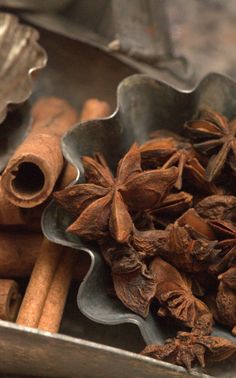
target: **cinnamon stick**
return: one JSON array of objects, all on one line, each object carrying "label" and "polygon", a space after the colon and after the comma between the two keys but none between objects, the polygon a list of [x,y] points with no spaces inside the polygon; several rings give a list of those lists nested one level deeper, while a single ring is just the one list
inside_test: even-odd
[{"label": "cinnamon stick", "polygon": [[[11,232],[5,231],[0,231],[0,278],[29,277],[31,274],[42,244],[43,236],[41,233],[31,232],[14,232],[14,237]],[[77,281],[82,281],[90,266],[90,258],[86,253],[81,251],[80,254],[80,263],[76,265],[73,274],[73,279]]]},{"label": "cinnamon stick", "polygon": [[61,137],[78,119],[77,113],[66,101],[53,97],[39,99],[32,108],[32,129],[30,133],[23,143],[19,146],[10,160],[2,176],[2,187],[10,202],[21,207],[34,207],[45,201],[51,193],[58,178],[62,170],[64,162],[60,142]]},{"label": "cinnamon stick", "polygon": [[[48,294],[38,327],[43,330],[54,332],[58,332],[60,325],[66,300],[68,293],[73,271],[75,260],[75,255],[71,249],[62,252],[63,253]],[[100,101],[96,99],[91,99],[86,101],[83,107],[80,120],[83,121],[87,121],[94,118],[98,118],[108,116],[110,112],[110,106],[105,102]],[[66,186],[70,183],[77,177],[78,173],[76,169],[72,165],[67,164],[61,184]],[[77,265],[81,266],[81,258]]]},{"label": "cinnamon stick", "polygon": [[91,98],[86,101],[85,102],[82,109],[80,117],[80,122],[82,122],[98,118],[102,118],[106,117],[111,113],[111,109],[109,104],[105,101],[101,101],[95,98]]},{"label": "cinnamon stick", "polygon": [[[53,245],[45,240],[42,245],[42,249],[38,257],[33,270],[16,323],[32,327],[39,327],[44,330],[49,330],[56,332],[59,328],[64,307],[69,288],[69,286],[72,276],[72,267],[74,263],[74,256],[71,250],[64,255],[65,252],[62,252],[62,247],[57,245]],[[87,111],[86,115],[87,119],[85,119],[85,115],[83,115],[83,121],[88,120],[92,118],[97,118],[96,113],[91,110],[91,118],[89,118],[89,114]],[[104,107],[104,103],[101,102],[104,116],[108,115],[109,105]],[[99,106],[98,107],[99,101],[95,101],[97,114],[101,117],[102,112]],[[77,170],[71,170],[73,177],[73,172],[77,175]],[[55,301],[55,296],[60,295]],[[50,253],[52,248],[54,253]],[[50,254],[51,258],[47,257]],[[71,174],[69,176],[71,180]],[[94,109],[93,107],[89,109]]]},{"label": "cinnamon stick", "polygon": [[[111,113],[111,109],[109,104],[105,101],[101,101],[96,98],[91,98],[86,101],[85,102],[82,109],[80,117],[80,122],[85,122],[95,118],[102,118],[106,117]],[[62,189],[64,188],[77,178],[78,174],[78,170],[71,164],[67,163],[62,174],[62,176],[59,184],[59,188]]]},{"label": "cinnamon stick", "polygon": [[3,278],[21,277],[32,271],[33,266],[40,249],[42,242],[44,236],[40,233],[22,233],[16,232],[13,234],[10,232],[5,232],[1,231],[0,234],[0,277]]},{"label": "cinnamon stick", "polygon": [[26,291],[23,299],[17,319],[18,324],[30,327],[38,327],[39,321],[42,313],[46,298],[56,270],[62,251],[62,247],[48,241],[49,240],[44,239],[41,248],[40,252],[35,265]]},{"label": "cinnamon stick", "polygon": [[44,208],[40,205],[32,209],[22,208],[11,203],[5,193],[2,187],[1,180],[0,176],[0,228],[6,230],[18,229],[27,230],[40,231],[41,229],[40,223],[41,219],[41,215]]},{"label": "cinnamon stick", "polygon": [[64,250],[57,268],[50,288],[47,296],[41,317],[39,323],[38,328],[47,331],[54,333],[58,332],[60,325],[68,293],[70,285],[72,279],[72,275],[75,261],[75,254],[76,252],[69,249]]},{"label": "cinnamon stick", "polygon": [[[111,113],[111,109],[109,104],[107,102],[98,100],[99,99],[91,98],[86,101],[83,106],[80,117],[80,122],[83,122],[91,120],[97,118],[103,118],[107,116]],[[60,189],[64,188],[74,181],[77,178],[78,174],[78,170],[71,164],[67,163],[64,169],[59,183],[59,187]]]},{"label": "cinnamon stick", "polygon": [[6,279],[1,279],[0,282],[0,319],[10,321],[15,321],[20,304],[21,298],[21,296],[18,289],[18,285],[15,281]]}]

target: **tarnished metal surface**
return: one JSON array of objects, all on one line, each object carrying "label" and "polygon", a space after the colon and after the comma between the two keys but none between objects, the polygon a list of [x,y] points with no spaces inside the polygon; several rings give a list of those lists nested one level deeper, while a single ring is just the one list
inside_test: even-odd
[{"label": "tarnished metal surface", "polygon": [[[173,84],[188,88],[197,82],[209,72],[218,72],[230,75],[236,77],[235,61],[236,57],[235,47],[236,33],[236,9],[234,0],[193,0],[189,1],[183,0],[160,0],[165,6],[165,10],[167,14],[169,31],[173,54],[183,56],[188,60],[190,67],[190,71],[194,72],[193,77],[185,77],[186,82],[178,82],[173,76],[162,70],[159,61],[159,68],[155,69],[149,65],[142,62],[138,62],[118,52],[114,54],[116,58],[121,60],[132,67],[139,72],[144,73],[156,78],[161,78]],[[78,40],[82,40],[95,46],[99,46],[107,51],[107,46],[114,37],[115,31],[112,17],[111,6],[112,2],[108,0],[81,0],[74,1],[66,11],[60,14],[49,15],[41,14],[30,14],[24,15],[34,23],[41,26]],[[159,52],[165,54],[167,51],[167,46],[162,39],[165,33],[161,33],[158,44]],[[158,7],[159,1],[153,0],[158,12]],[[167,62],[163,61],[163,69],[164,69]],[[174,69],[178,70],[177,65]]]},{"label": "tarnished metal surface", "polygon": [[0,91],[0,122],[4,121],[7,111],[8,104],[16,104],[23,103],[32,94],[32,80],[31,76],[33,72],[46,66],[47,56],[45,51],[37,42],[39,36],[37,31],[35,29],[25,25],[20,24],[15,16],[5,13],[0,13],[0,44],[1,48],[0,59],[0,78],[1,82]]},{"label": "tarnished metal surface", "polygon": [[14,374],[18,377],[21,376],[56,377],[101,378],[128,378],[132,377],[139,378],[181,378],[194,377],[209,378],[209,376],[194,373],[190,374],[183,368],[160,362],[132,353],[83,340],[61,335],[54,335],[49,333],[13,325],[11,323],[0,321],[1,332],[0,343],[0,375],[5,376],[8,374]]},{"label": "tarnished metal surface", "polygon": [[0,0],[0,6],[12,10],[36,11],[41,11],[39,12],[46,11],[58,11],[63,9],[67,6],[70,5],[68,4],[74,0],[41,0],[40,2],[37,0]]},{"label": "tarnished metal surface", "polygon": [[[171,370],[158,370],[161,364],[153,360],[111,348],[103,345],[57,335],[44,334],[40,332],[26,330],[4,322],[0,322],[0,372],[4,377],[9,374],[35,376],[93,377],[96,371],[96,377],[160,377],[181,377],[181,373]],[[84,43],[42,30],[40,42],[47,51],[49,56],[49,62],[47,68],[40,73],[39,79],[36,84],[32,100],[44,95],[54,95],[61,96],[71,102],[79,111],[84,100],[92,96],[107,100],[115,109],[116,101],[115,90],[120,80],[129,75],[142,70],[144,66],[138,64],[133,68],[123,63],[130,63],[121,57],[120,61]],[[207,37],[195,48],[194,43],[199,41],[198,24],[204,22],[204,6],[209,2],[201,0],[193,0],[187,4],[184,0],[166,1],[174,6],[178,1],[176,13],[172,12],[170,20],[172,23],[171,28],[176,32],[175,39],[179,51],[183,53],[187,50],[187,55],[195,64],[197,71],[197,77],[201,76],[203,71],[210,70],[214,63],[214,68],[223,72],[234,73],[232,41],[235,37],[224,39],[224,47],[215,44],[218,29],[224,30],[224,36],[233,35],[232,25],[234,17],[233,10],[229,9],[233,16],[227,21],[223,16],[222,22],[217,23],[210,37],[211,45],[210,52],[207,43]],[[135,325],[123,324],[118,326],[108,327],[85,320],[81,314],[71,307],[75,298],[73,294],[72,300],[67,306],[61,332],[110,345],[118,345],[123,348],[139,352],[142,347],[142,341],[135,329]],[[234,102],[233,90],[234,85],[224,78],[223,82],[229,83],[225,86],[217,79],[214,85],[206,87],[205,97],[200,101],[216,101],[218,110],[231,109],[230,117],[233,113],[233,106],[230,96]],[[208,369],[211,375],[223,378],[235,378],[235,361],[227,362]],[[140,125],[143,121],[142,107],[134,104],[145,104],[146,98],[140,98],[132,97],[131,101],[139,111]],[[161,71],[153,71],[145,68],[151,75],[175,83],[169,75]],[[64,22],[64,32],[74,35],[79,30],[70,23]],[[55,30],[56,23],[52,25],[50,16],[42,16],[45,28]],[[191,3],[195,6],[201,16],[197,17],[195,12],[185,12],[187,6],[191,9]],[[226,14],[223,8],[211,14],[215,21],[219,15]],[[95,6],[89,9],[94,12],[94,26],[98,20],[98,14]],[[185,47],[181,41],[180,30],[185,34]],[[195,97],[196,104],[191,104],[191,109],[198,104],[199,99]],[[167,117],[166,121],[177,123],[171,117]],[[87,5],[87,0],[81,0],[78,4]],[[77,36],[86,42],[85,34]],[[131,113],[128,121],[135,122]],[[212,7],[216,3],[220,1],[211,1]],[[156,104],[160,100],[159,108],[161,105],[161,99],[156,99]],[[196,4],[200,4],[202,8],[197,8]],[[184,17],[178,18],[179,12]],[[202,63],[206,57],[207,64]],[[158,126],[160,121],[156,114]],[[139,135],[143,139],[143,131]],[[83,17],[83,11],[78,16]],[[231,27],[226,27],[229,21]],[[180,106],[181,101],[175,105]],[[190,376],[185,373],[184,377]]]},{"label": "tarnished metal surface", "polygon": [[[216,74],[211,74],[206,77],[193,92],[182,92],[177,90],[165,83],[160,82],[143,75],[135,75],[125,79],[118,88],[117,109],[115,113],[107,119],[90,121],[78,125],[66,134],[62,140],[62,146],[65,158],[76,166],[80,172],[79,182],[83,180],[83,167],[80,159],[81,155],[92,155],[94,151],[103,153],[112,168],[116,166],[119,159],[134,141],[141,142],[145,141],[151,132],[163,127],[183,134],[183,125],[186,120],[190,119],[203,104],[209,106],[231,118],[236,116],[236,84],[226,77]],[[112,298],[106,294],[106,288],[110,278],[108,269],[100,257],[95,245],[83,243],[79,238],[66,232],[66,228],[71,222],[70,216],[53,201],[46,210],[42,222],[43,232],[51,241],[85,251],[91,255],[91,267],[84,281],[80,287],[77,300],[80,310],[91,319],[106,324],[117,324],[125,322],[130,322],[138,325],[146,343],[162,342],[166,338],[175,333],[175,329],[168,330],[163,328],[163,324],[153,314],[144,320],[123,306],[117,298]],[[234,339],[228,332],[218,327],[214,327],[214,334]],[[217,377],[225,377],[225,368],[218,370]]]},{"label": "tarnished metal surface", "polygon": [[2,172],[6,165],[9,159],[14,152],[17,146],[21,143],[30,127],[30,112],[29,105],[30,104],[26,103],[20,107],[17,107],[13,110],[9,111],[7,116],[1,126],[0,137],[0,172]]},{"label": "tarnished metal surface", "polygon": [[75,1],[63,13],[57,14],[50,13],[32,14],[22,14],[22,17],[33,24],[69,37],[76,40],[84,42],[98,48],[131,67],[139,72],[148,74],[153,77],[160,78],[167,80],[173,84],[185,86],[192,81],[192,72],[188,65],[187,61],[183,56],[179,56],[174,49],[169,31],[169,25],[168,18],[165,11],[165,3],[161,0],[130,0],[127,4],[127,0],[109,0],[83,1]]},{"label": "tarnished metal surface", "polygon": [[236,68],[235,64],[236,56],[235,44],[236,36],[236,9],[234,0],[229,0],[225,1],[219,0],[193,0],[189,1],[183,0],[165,0],[167,13],[168,13],[170,24],[170,31],[175,49],[180,54],[185,56],[188,60],[195,74],[196,79],[201,78],[210,72],[217,72],[229,75],[233,78],[236,78]]}]

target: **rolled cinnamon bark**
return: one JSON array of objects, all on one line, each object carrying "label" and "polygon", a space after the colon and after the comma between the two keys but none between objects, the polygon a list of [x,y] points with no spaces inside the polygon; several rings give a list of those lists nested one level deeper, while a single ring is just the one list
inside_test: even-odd
[{"label": "rolled cinnamon bark", "polygon": [[[31,274],[42,244],[43,236],[41,233],[31,232],[16,232],[12,233],[7,231],[0,231],[0,278],[12,278],[29,277]],[[73,276],[73,280],[82,281],[90,266],[90,258],[86,253],[81,251],[80,256],[79,264],[76,264]]]},{"label": "rolled cinnamon bark", "polygon": [[[111,113],[111,109],[109,104],[106,102],[98,100],[99,99],[91,98],[93,99],[88,99],[84,104],[81,113],[80,118],[80,122],[83,122],[88,121],[92,119],[99,118],[103,118],[107,116]],[[67,163],[63,171],[58,185],[58,189],[62,189],[69,185],[71,183],[77,178],[78,174],[78,172],[76,168],[71,164]]]},{"label": "rolled cinnamon bark", "polygon": [[43,211],[43,207],[40,205],[32,209],[22,208],[11,203],[2,188],[1,177],[0,178],[0,229],[17,229],[39,231],[42,229],[40,224],[42,211]]},{"label": "rolled cinnamon bark", "polygon": [[31,272],[42,243],[43,237],[42,233],[22,233],[16,232],[14,233],[2,231],[0,234],[0,277],[2,278],[23,277]]},{"label": "rolled cinnamon bark", "polygon": [[15,321],[19,309],[21,298],[21,296],[18,289],[18,284],[14,281],[13,280],[1,279],[0,282],[0,319],[10,321]]},{"label": "rolled cinnamon bark", "polygon": [[[59,327],[65,303],[69,288],[69,284],[72,277],[72,271],[70,268],[74,263],[74,256],[73,251],[66,252],[65,258],[61,246],[55,245],[45,239],[42,245],[41,251],[36,261],[20,310],[17,320],[17,323],[23,325],[33,327],[44,327],[43,329],[56,331]],[[102,113],[106,117],[109,106],[104,107],[104,103],[101,101],[102,112],[99,106],[97,108],[98,102],[96,102],[96,109],[97,113],[91,111],[91,118],[88,112],[83,117],[83,121],[98,117],[102,117]],[[59,311],[56,317],[52,303],[52,299],[55,292],[59,297],[56,306]],[[50,313],[52,310],[52,320],[50,320]],[[72,174],[73,176],[73,170],[71,170]],[[45,306],[45,312],[43,313]]]},{"label": "rolled cinnamon bark", "polygon": [[2,176],[2,187],[10,202],[18,206],[29,208],[37,206],[46,200],[51,193],[58,178],[62,170],[64,162],[60,142],[61,137],[69,128],[75,124],[78,119],[77,112],[65,101],[58,98],[51,97],[49,98],[43,98],[36,102],[32,109],[32,129],[30,133],[23,143],[19,146],[10,160]]},{"label": "rolled cinnamon bark", "polygon": [[3,225],[16,225],[20,224],[25,223],[25,222],[22,215],[21,210],[19,207],[14,205],[9,201],[2,188],[1,179],[0,180],[0,224]]},{"label": "rolled cinnamon bark", "polygon": [[28,286],[23,299],[17,319],[18,324],[30,327],[38,327],[39,321],[42,313],[46,298],[48,293],[58,264],[61,256],[62,251],[62,247],[52,243],[45,239],[42,244],[41,249],[32,273]]},{"label": "rolled cinnamon bark", "polygon": [[101,101],[95,98],[91,98],[84,102],[80,117],[80,122],[82,122],[90,120],[97,118],[102,118],[106,117],[111,113],[111,109],[109,104],[105,101]]},{"label": "rolled cinnamon bark", "polygon": [[38,328],[42,330],[47,331],[54,333],[58,332],[59,330],[62,317],[70,285],[73,271],[76,260],[76,251],[70,250],[72,249],[68,249],[63,251],[59,264],[57,268],[51,285],[47,296],[41,317],[39,323]]}]

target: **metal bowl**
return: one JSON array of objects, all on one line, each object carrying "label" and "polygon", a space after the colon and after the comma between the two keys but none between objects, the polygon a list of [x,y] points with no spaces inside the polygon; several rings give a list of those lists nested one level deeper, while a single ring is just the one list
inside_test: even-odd
[{"label": "metal bowl", "polygon": [[38,32],[33,28],[19,23],[18,18],[13,15],[5,13],[0,13],[0,44],[1,48],[0,59],[0,78],[1,82],[0,93],[0,124],[6,116],[8,107],[11,104],[19,104],[24,102],[28,99],[32,92],[32,74],[46,65],[47,57],[45,50],[37,43],[39,36]]},{"label": "metal bowl", "polygon": [[[163,82],[152,79],[144,75],[135,75],[124,79],[118,87],[117,98],[117,109],[111,117],[87,122],[79,124],[65,135],[62,141],[62,147],[65,158],[77,168],[80,174],[79,183],[83,175],[83,167],[80,159],[82,155],[92,155],[94,151],[103,153],[113,169],[117,162],[135,140],[141,143],[148,139],[149,132],[162,128],[183,133],[183,125],[186,120],[190,119],[197,109],[203,105],[207,105],[231,118],[236,116],[236,84],[228,78],[218,74],[210,74],[204,78],[196,88],[188,92],[180,91]],[[70,216],[53,200],[45,211],[42,220],[42,228],[45,235],[51,241],[80,250],[86,251],[91,257],[91,267],[80,287],[77,299],[79,308],[89,319],[105,324],[116,324],[128,322],[137,324],[146,343],[163,342],[165,338],[176,333],[174,329],[167,330],[157,318],[150,313],[146,320],[133,313],[121,304],[119,300],[108,296],[105,289],[110,278],[108,269],[94,244],[86,244],[77,237],[70,234],[65,231],[71,220]],[[216,377],[226,377],[227,367],[232,366],[226,363],[213,369]],[[235,339],[229,333],[219,327],[215,327],[214,333],[231,339]],[[179,373],[176,369],[176,376],[180,377]],[[175,369],[172,364],[172,373]]]}]

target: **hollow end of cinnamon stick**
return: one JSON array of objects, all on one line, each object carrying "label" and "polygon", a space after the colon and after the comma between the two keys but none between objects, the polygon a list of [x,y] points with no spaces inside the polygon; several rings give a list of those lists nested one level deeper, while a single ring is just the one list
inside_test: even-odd
[{"label": "hollow end of cinnamon stick", "polygon": [[14,280],[2,279],[0,279],[0,319],[10,321],[15,321],[17,316],[18,311],[20,306],[21,298],[21,296],[19,292],[18,285]]},{"label": "hollow end of cinnamon stick", "polygon": [[55,98],[48,98],[37,101],[32,110],[33,123],[31,132],[22,144],[18,148],[15,152],[2,175],[1,181],[3,190],[10,202],[17,206],[28,208],[34,207],[44,202],[52,192],[56,182],[63,168],[64,161],[60,143],[60,138],[78,119],[77,113],[66,101]]},{"label": "hollow end of cinnamon stick", "polygon": [[12,158],[2,176],[2,187],[5,194],[11,203],[17,206],[28,208],[37,206],[46,200],[53,190],[56,181],[63,167],[64,162],[60,145],[60,140],[56,137],[52,135],[33,135],[18,151],[16,158]]}]

